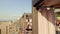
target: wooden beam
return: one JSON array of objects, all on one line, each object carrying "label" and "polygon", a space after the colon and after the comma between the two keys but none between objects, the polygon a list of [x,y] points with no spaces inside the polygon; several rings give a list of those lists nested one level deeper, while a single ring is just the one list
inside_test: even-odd
[{"label": "wooden beam", "polygon": [[39,3],[39,5],[46,6],[54,6],[54,5],[58,6],[59,8],[60,6],[60,5],[59,6],[57,5],[59,4],[60,4],[60,2],[60,0],[45,0],[41,3]]},{"label": "wooden beam", "polygon": [[56,8],[60,8],[60,4],[57,4],[53,6]]}]

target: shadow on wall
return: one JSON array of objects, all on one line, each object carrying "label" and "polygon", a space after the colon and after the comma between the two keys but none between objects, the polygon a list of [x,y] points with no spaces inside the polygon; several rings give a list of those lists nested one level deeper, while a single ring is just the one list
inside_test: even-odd
[{"label": "shadow on wall", "polygon": [[47,11],[46,7],[42,7],[44,8],[39,9],[40,12],[43,17],[47,19],[46,20],[50,22],[54,25],[55,25],[55,20],[56,22],[55,17],[54,9],[50,8],[52,9],[48,10]]}]

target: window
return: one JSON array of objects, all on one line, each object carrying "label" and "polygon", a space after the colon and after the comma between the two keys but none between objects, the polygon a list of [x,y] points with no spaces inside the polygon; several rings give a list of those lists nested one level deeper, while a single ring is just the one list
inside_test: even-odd
[{"label": "window", "polygon": [[28,15],[25,16],[28,17]]}]

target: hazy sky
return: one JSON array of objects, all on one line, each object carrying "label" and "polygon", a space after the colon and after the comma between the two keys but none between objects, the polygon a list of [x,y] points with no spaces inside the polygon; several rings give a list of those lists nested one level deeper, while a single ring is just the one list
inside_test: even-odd
[{"label": "hazy sky", "polygon": [[30,13],[32,12],[32,8],[30,7],[32,7],[32,3],[31,0],[0,0],[0,20],[12,19],[16,19],[19,15],[20,17],[24,12],[27,13],[25,12]]}]

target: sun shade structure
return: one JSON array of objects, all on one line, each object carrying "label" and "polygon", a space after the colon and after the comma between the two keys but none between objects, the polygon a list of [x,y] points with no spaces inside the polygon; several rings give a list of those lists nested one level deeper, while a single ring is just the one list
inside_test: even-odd
[{"label": "sun shade structure", "polygon": [[56,8],[59,7],[60,9],[60,0],[33,0],[32,2],[34,7],[43,6],[47,6],[48,7],[52,6]]},{"label": "sun shade structure", "polygon": [[33,0],[32,3],[34,7],[38,6],[39,4],[40,3],[45,0]]},{"label": "sun shade structure", "polygon": [[33,7],[33,27],[32,31],[33,29],[33,34],[56,34],[56,28],[55,25],[56,27],[56,22],[55,13],[54,12],[56,8],[60,8],[60,0],[34,0],[32,1]]}]

